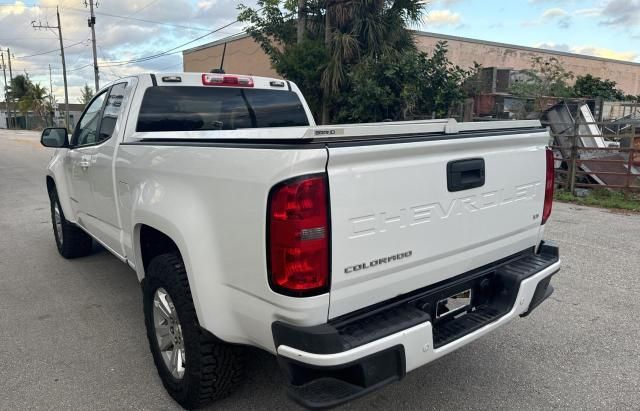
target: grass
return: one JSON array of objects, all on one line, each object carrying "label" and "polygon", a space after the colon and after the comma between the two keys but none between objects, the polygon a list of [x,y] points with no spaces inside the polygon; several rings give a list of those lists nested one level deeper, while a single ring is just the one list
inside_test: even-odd
[{"label": "grass", "polygon": [[582,205],[599,207],[611,209],[624,210],[636,212],[640,212],[640,197],[637,193],[628,195],[628,198],[621,192],[604,189],[595,189],[590,191],[586,197],[578,197],[567,191],[556,190],[555,196],[555,200],[563,202],[567,202]]}]

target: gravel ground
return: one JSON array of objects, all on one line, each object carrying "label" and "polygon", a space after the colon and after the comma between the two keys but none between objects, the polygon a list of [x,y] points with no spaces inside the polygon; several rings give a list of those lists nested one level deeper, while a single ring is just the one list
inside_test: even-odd
[{"label": "gravel ground", "polygon": [[[343,407],[347,410],[390,409],[640,409],[640,246],[640,216],[557,203],[546,235],[560,244],[564,267],[554,279],[555,294],[527,319],[518,319],[490,335],[408,375],[405,379]],[[92,256],[74,261],[63,260],[55,250],[44,183],[44,168],[51,153],[40,147],[34,133],[0,131],[0,409],[111,409],[170,410],[179,409],[165,392],[153,366],[144,331],[140,291],[134,272],[100,248]],[[248,380],[230,397],[213,405],[211,409],[230,410],[269,409],[297,409],[286,397],[282,377],[273,356],[253,349],[247,355]]]}]

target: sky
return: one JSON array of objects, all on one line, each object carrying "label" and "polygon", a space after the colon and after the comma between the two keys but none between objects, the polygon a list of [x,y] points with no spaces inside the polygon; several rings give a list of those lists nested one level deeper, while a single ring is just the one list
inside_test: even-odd
[{"label": "sky", "polygon": [[[485,40],[585,54],[615,59],[640,62],[640,0],[522,0],[500,1],[474,0],[432,0],[426,2],[425,17],[414,29]],[[101,85],[121,77],[142,72],[180,71],[182,66],[181,50],[196,46],[241,32],[244,27],[238,22],[212,34],[207,34],[235,22],[238,4],[255,5],[255,0],[236,1],[222,0],[97,0],[96,17],[97,51]],[[55,29],[34,29],[31,24],[56,26],[56,6],[60,7],[71,103],[78,102],[81,88],[85,83],[93,87],[91,36],[87,21],[89,11],[82,0],[0,0],[0,49],[4,50],[6,66],[6,48],[11,49],[13,75],[29,73],[31,79],[49,89],[49,64],[52,70],[53,93],[60,104],[64,98],[62,72],[57,33]],[[159,54],[157,58],[134,62],[130,61]]]}]

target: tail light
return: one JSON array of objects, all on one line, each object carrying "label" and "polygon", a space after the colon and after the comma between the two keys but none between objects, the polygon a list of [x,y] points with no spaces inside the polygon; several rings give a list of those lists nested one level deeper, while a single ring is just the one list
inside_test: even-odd
[{"label": "tail light", "polygon": [[267,237],[267,259],[270,286],[276,291],[283,294],[302,297],[321,294],[329,290],[329,238],[330,232],[328,212],[328,184],[324,175],[313,175],[286,181],[274,187],[269,195],[267,221],[268,232]]},{"label": "tail light", "polygon": [[211,74],[202,74],[202,81],[203,85],[212,86],[237,87],[243,87],[250,88],[254,87],[254,82],[252,77],[246,76],[238,76],[234,75],[218,74],[213,73]]},{"label": "tail light", "polygon": [[554,167],[555,160],[552,148],[547,148],[546,153],[546,176],[545,195],[543,212],[542,217],[542,226],[546,223],[551,214],[553,202],[554,193],[555,175],[555,165]]}]

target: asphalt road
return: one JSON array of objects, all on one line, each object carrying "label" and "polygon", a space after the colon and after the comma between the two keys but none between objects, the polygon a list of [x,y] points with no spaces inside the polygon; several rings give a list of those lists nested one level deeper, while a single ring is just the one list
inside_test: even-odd
[{"label": "asphalt road", "polygon": [[[39,146],[35,134],[0,131],[0,409],[119,409],[171,410],[179,408],[165,392],[155,370],[145,337],[140,291],[134,272],[100,248],[90,257],[72,261],[62,259],[55,249],[44,182],[44,168],[51,154]],[[403,380],[342,408],[348,410],[392,409],[403,410],[426,409],[640,409],[640,217],[557,203],[546,236],[560,243],[564,266],[554,280],[556,293],[528,318],[517,320],[478,341],[409,375]],[[273,356],[253,349],[247,355],[248,380],[230,397],[213,405],[212,410],[297,409],[286,397],[282,377]]]}]

